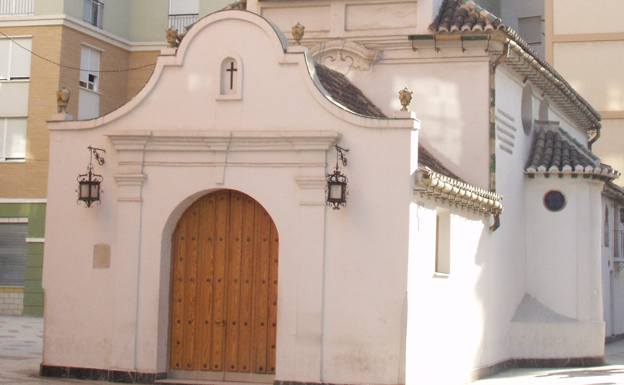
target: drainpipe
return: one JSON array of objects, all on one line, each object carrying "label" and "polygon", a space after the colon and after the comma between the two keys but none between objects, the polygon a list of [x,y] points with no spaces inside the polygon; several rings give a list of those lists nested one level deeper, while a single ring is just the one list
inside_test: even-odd
[{"label": "drainpipe", "polygon": [[592,150],[592,145],[600,138],[601,134],[601,124],[599,123],[592,125],[592,129],[596,129],[596,133],[594,137],[588,142],[588,146],[589,150]]},{"label": "drainpipe", "polygon": [[[509,40],[505,38],[503,53],[495,61],[490,64],[490,175],[489,179],[490,183],[489,187],[491,192],[496,192],[496,158],[495,151],[496,129],[495,114],[496,98],[495,75],[497,66],[509,57],[510,50],[509,49]],[[495,214],[494,219],[494,223],[490,228],[491,232],[496,231],[500,226],[500,214]]]}]

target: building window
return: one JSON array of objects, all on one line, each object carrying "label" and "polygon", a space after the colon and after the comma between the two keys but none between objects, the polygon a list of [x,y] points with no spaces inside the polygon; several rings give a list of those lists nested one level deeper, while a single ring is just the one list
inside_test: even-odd
[{"label": "building window", "polygon": [[536,16],[532,17],[518,18],[518,32],[528,45],[541,55],[544,56],[544,51],[543,40],[545,35],[543,31],[544,27],[544,22],[540,16]]},{"label": "building window", "polygon": [[450,221],[450,210],[442,208],[436,208],[436,236],[435,259],[435,273],[438,274],[446,275],[450,274]]},{"label": "building window", "polygon": [[34,0],[0,0],[0,15],[9,15],[28,14],[32,14],[33,10]]},{"label": "building window", "polygon": [[25,160],[26,138],[26,126],[27,128],[26,118],[0,118],[0,161]]},{"label": "building window", "polygon": [[81,51],[81,67],[79,83],[78,110],[78,119],[81,120],[95,118],[99,116],[99,103],[100,99],[99,88],[99,67],[101,51],[94,47],[83,45]]},{"label": "building window", "polygon": [[14,38],[10,39],[2,38],[0,41],[0,80],[22,80],[29,79],[30,74],[31,53],[28,51],[32,49],[32,38]]},{"label": "building window", "polygon": [[556,212],[561,211],[565,207],[566,203],[566,199],[563,193],[559,191],[555,190],[551,190],[544,195],[543,201],[544,205],[548,210],[552,212]]},{"label": "building window", "polygon": [[94,91],[98,91],[99,77],[99,73],[100,51],[86,46],[82,46],[81,51],[81,68],[79,86]]},{"label": "building window", "polygon": [[102,21],[103,9],[104,5],[103,2],[96,0],[84,0],[83,17],[83,21],[102,29]]}]

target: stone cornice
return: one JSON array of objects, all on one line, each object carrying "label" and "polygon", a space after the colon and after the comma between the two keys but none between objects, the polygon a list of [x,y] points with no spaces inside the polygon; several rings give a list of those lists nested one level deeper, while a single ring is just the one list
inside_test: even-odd
[{"label": "stone cornice", "polygon": [[112,132],[106,135],[110,138],[116,150],[171,151],[179,151],[183,152],[196,151],[328,151],[341,137],[340,133],[328,131],[267,131],[260,132],[254,131],[200,131],[178,130],[154,131],[136,131],[130,130]]}]

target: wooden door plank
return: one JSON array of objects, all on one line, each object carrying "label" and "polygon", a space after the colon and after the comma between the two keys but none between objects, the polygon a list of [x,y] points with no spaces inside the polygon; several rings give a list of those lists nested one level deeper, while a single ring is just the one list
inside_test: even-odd
[{"label": "wooden door plank", "polygon": [[215,215],[215,200],[213,195],[209,195],[201,200],[199,209],[200,215],[199,221],[198,246],[198,287],[197,332],[198,340],[195,350],[195,355],[199,366],[199,370],[211,370],[211,363],[210,359],[212,335],[212,305],[213,297],[212,292],[213,278]]},{"label": "wooden door plank", "polygon": [[239,320],[240,294],[240,281],[242,241],[242,228],[243,204],[245,195],[237,192],[232,192],[231,198],[229,232],[228,239],[229,243],[227,261],[227,299],[226,358],[226,371],[234,372],[238,370],[238,348],[239,330],[240,324]]},{"label": "wooden door plank", "polygon": [[187,226],[187,219],[183,216],[180,220],[172,237],[173,248],[172,277],[172,285],[170,302],[171,304],[171,311],[170,322],[171,328],[170,347],[170,369],[183,370],[183,355],[182,348],[184,327],[182,323],[184,316],[184,289],[185,267],[184,255],[186,250]]},{"label": "wooden door plank", "polygon": [[187,216],[187,230],[185,266],[185,279],[184,284],[185,288],[184,299],[184,331],[183,356],[184,370],[195,370],[194,352],[195,336],[195,314],[197,306],[196,296],[197,294],[196,288],[197,268],[198,220],[199,214],[197,205],[192,205],[185,215]]},{"label": "wooden door plank", "polygon": [[241,290],[240,315],[239,344],[238,367],[240,372],[249,372],[252,368],[251,353],[252,347],[251,340],[253,292],[254,244],[255,235],[254,230],[254,224],[256,202],[250,197],[246,195],[243,207],[243,214],[242,235],[243,243],[241,265]]},{"label": "wooden door plank", "polygon": [[267,212],[257,203],[256,216],[256,250],[255,257],[257,260],[254,281],[254,303],[255,307],[254,312],[254,333],[253,337],[254,341],[253,352],[255,357],[254,362],[254,373],[266,373],[267,361],[266,350],[268,322],[268,289],[269,271],[268,266],[270,254],[270,218]]},{"label": "wooden door plank", "polygon": [[269,277],[268,312],[268,323],[267,342],[266,346],[267,350],[267,373],[271,374],[275,374],[276,360],[276,340],[277,318],[277,295],[278,273],[278,265],[279,239],[277,229],[273,221],[271,219],[270,228],[270,246],[269,269]]},{"label": "wooden door plank", "polygon": [[214,295],[213,308],[213,327],[212,355],[211,370],[218,371],[223,371],[224,361],[224,334],[225,328],[223,321],[226,315],[225,310],[225,265],[227,253],[227,232],[229,216],[229,203],[230,193],[226,191],[216,194],[216,219],[215,242],[214,271],[214,280],[213,291]]}]

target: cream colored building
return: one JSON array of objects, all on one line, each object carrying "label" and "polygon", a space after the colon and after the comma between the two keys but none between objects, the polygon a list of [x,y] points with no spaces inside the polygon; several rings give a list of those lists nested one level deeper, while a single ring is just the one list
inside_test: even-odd
[{"label": "cream colored building", "polygon": [[[582,94],[602,115],[602,125],[601,136],[593,148],[604,162],[620,169],[624,169],[624,74],[621,68],[624,60],[624,25],[618,17],[624,10],[624,3],[617,0],[597,0],[589,2],[580,0],[546,0],[545,21],[546,59],[553,64],[578,92]],[[622,180],[615,182],[622,187]]]}]

